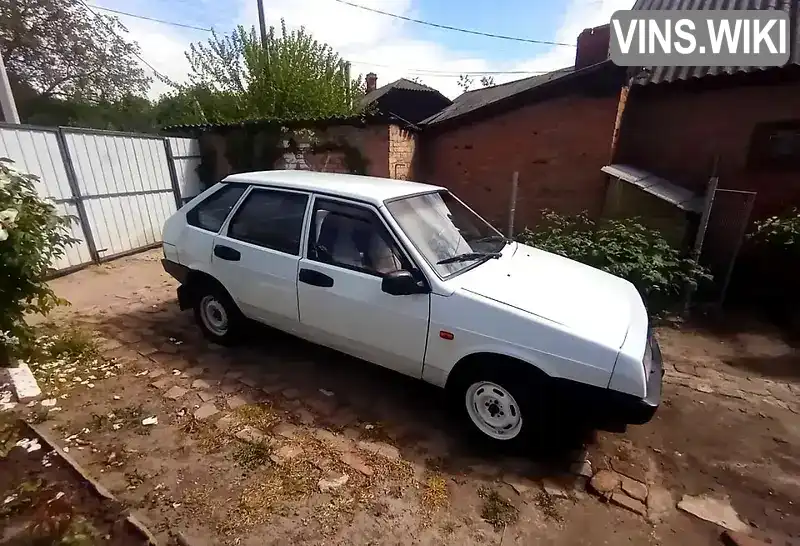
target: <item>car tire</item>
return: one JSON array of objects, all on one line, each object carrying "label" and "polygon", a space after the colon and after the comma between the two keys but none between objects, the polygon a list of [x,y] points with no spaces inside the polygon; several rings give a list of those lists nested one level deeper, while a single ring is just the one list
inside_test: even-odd
[{"label": "car tire", "polygon": [[543,390],[541,386],[541,379],[537,374],[527,372],[519,365],[500,362],[483,365],[471,366],[469,370],[458,378],[450,388],[451,405],[471,435],[477,440],[497,448],[513,450],[530,446],[541,431]]},{"label": "car tire", "polygon": [[244,322],[242,314],[232,299],[225,290],[210,283],[205,283],[195,292],[194,311],[194,316],[201,330],[206,338],[211,341],[223,345],[233,345],[240,339]]}]

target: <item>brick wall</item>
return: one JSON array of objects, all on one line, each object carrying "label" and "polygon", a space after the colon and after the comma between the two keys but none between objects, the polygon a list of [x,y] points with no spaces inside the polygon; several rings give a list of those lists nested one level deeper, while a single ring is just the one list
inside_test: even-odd
[{"label": "brick wall", "polygon": [[415,134],[396,125],[390,125],[388,133],[388,172],[390,178],[402,180],[415,180],[415,162],[416,140]]},{"label": "brick wall", "polygon": [[448,187],[483,216],[505,230],[507,225],[512,173],[519,171],[518,199],[515,224],[518,230],[537,223],[540,209],[547,208],[564,213],[577,213],[585,209],[592,214],[600,214],[605,194],[606,178],[599,169],[608,163],[617,107],[618,97],[597,98],[574,95],[544,101],[436,134],[422,133],[420,143],[422,155],[420,180]]},{"label": "brick wall", "polygon": [[758,191],[754,218],[770,215],[800,202],[800,172],[767,172],[748,169],[747,164],[751,136],[757,123],[800,119],[800,83],[783,85],[743,86],[728,89],[690,90],[673,85],[638,93],[636,87],[629,98],[624,115],[616,161],[633,164],[702,193],[711,174],[715,156],[719,156],[719,187]]}]

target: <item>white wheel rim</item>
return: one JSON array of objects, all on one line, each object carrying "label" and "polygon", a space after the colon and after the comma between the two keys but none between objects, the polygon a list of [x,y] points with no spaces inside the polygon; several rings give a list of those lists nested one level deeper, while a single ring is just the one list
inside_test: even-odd
[{"label": "white wheel rim", "polygon": [[218,336],[224,336],[228,330],[228,318],[227,313],[222,303],[212,296],[208,295],[202,298],[200,305],[200,314],[204,325],[209,331]]},{"label": "white wheel rim", "polygon": [[522,418],[519,405],[509,391],[492,382],[475,382],[467,389],[465,399],[466,407],[471,420],[480,431],[494,439],[501,440],[510,440],[519,435],[522,427]]}]

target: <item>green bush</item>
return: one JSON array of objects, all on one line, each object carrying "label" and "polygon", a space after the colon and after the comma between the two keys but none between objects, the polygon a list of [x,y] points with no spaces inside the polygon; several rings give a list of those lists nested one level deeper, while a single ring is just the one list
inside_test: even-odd
[{"label": "green bush", "polygon": [[18,172],[7,158],[0,158],[0,360],[16,354],[31,335],[31,330],[24,320],[25,315],[31,313],[45,314],[63,301],[58,299],[44,280],[53,261],[63,255],[65,248],[76,241],[69,235],[69,218],[59,216],[54,205],[38,196],[34,188],[35,176]]},{"label": "green bush", "polygon": [[565,216],[549,211],[542,211],[543,222],[533,230],[526,229],[515,238],[522,243],[584,263],[630,281],[646,299],[651,310],[662,311],[671,304],[676,302],[687,288],[694,289],[701,280],[711,278],[707,271],[669,244],[658,231],[646,227],[636,219],[608,220],[598,224],[591,220],[585,212],[575,216]]},{"label": "green bush", "polygon": [[747,236],[752,242],[761,245],[766,245],[776,248],[783,248],[788,251],[800,253],[800,210],[794,207],[791,211],[780,216],[773,216],[761,221],[755,222],[755,229]]}]

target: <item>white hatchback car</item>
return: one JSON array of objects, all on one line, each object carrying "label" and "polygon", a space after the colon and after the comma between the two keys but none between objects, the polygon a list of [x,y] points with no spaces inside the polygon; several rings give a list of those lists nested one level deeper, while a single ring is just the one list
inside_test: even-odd
[{"label": "white hatchback car", "polygon": [[164,268],[182,284],[177,291],[181,308],[193,308],[204,335],[225,345],[240,333],[245,317],[445,388],[462,414],[483,436],[504,444],[521,442],[549,418],[575,412],[590,416],[596,427],[648,422],[660,402],[662,371],[660,349],[650,332],[646,307],[633,284],[596,269],[507,239],[446,189],[424,184],[361,176],[297,171],[266,171],[231,175],[187,203],[166,222],[163,233]]}]

